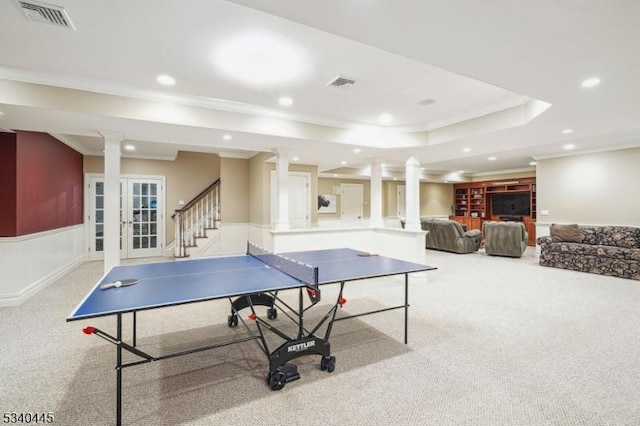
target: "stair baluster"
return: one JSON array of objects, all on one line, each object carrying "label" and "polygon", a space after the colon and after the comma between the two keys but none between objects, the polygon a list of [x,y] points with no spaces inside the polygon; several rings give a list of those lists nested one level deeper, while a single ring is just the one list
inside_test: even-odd
[{"label": "stair baluster", "polygon": [[207,237],[207,229],[216,229],[221,219],[220,212],[221,212],[219,195],[220,191],[220,180],[218,179],[182,208],[176,210],[173,216],[175,223],[175,239],[174,256],[177,258],[189,257],[188,248],[197,246],[196,238]]}]

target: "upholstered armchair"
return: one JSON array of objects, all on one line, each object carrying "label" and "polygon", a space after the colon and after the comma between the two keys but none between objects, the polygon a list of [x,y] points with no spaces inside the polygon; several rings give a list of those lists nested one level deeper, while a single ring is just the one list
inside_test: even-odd
[{"label": "upholstered armchair", "polygon": [[445,219],[425,218],[421,218],[421,226],[423,230],[427,231],[426,240],[426,248],[447,251],[461,254],[474,252],[478,250],[480,245],[481,235],[479,230],[464,231],[463,227],[455,221]]},{"label": "upholstered armchair", "polygon": [[521,257],[527,246],[528,236],[523,223],[519,222],[491,222],[487,221],[483,223],[483,228],[482,232],[484,240],[485,254],[492,255],[514,257]]}]

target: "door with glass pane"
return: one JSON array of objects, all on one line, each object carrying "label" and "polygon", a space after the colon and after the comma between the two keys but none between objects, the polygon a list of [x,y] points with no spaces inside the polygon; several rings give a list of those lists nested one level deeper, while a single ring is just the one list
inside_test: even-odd
[{"label": "door with glass pane", "polygon": [[157,180],[143,179],[128,179],[127,216],[127,225],[128,229],[123,229],[123,235],[128,234],[126,239],[127,243],[127,258],[140,257],[161,256],[161,241],[160,234],[161,214],[159,214],[161,208],[160,197],[161,181]]},{"label": "door with glass pane", "polygon": [[[89,229],[89,256],[91,260],[98,260],[103,259],[104,245],[104,213],[105,209],[104,194],[104,177],[89,177],[87,190],[89,194],[87,208],[88,206],[88,213],[87,217]],[[121,179],[120,184],[120,217],[122,223],[122,196],[123,187],[126,187],[126,179]],[[126,258],[126,251],[123,251],[122,238],[122,225],[120,228],[120,254],[121,258]]]},{"label": "door with glass pane", "polygon": [[[163,178],[122,178],[120,182],[120,254],[121,258],[161,256],[164,238],[163,189]],[[93,176],[88,179],[89,198],[88,203],[89,248],[90,260],[96,260],[103,259],[104,243],[104,178],[100,176]]]}]

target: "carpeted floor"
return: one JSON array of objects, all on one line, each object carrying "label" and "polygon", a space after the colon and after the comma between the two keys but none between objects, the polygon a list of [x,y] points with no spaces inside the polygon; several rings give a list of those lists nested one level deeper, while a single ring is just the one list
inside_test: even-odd
[{"label": "carpeted floor", "polygon": [[[521,259],[490,257],[481,252],[461,255],[426,250],[424,261],[439,270],[418,274],[410,279],[410,316],[409,345],[402,344],[403,316],[399,310],[336,323],[330,344],[337,359],[336,370],[330,374],[319,369],[319,356],[296,359],[302,377],[276,393],[266,386],[267,360],[254,341],[124,369],[124,423],[134,425],[275,425],[288,424],[321,425],[640,425],[640,282],[537,266],[536,252],[530,248]],[[112,331],[116,328],[114,317],[68,323],[64,320],[101,276],[102,262],[85,263],[17,308],[0,308],[0,411],[5,412],[54,412],[56,425],[107,425],[115,422],[115,346],[101,339],[80,332],[88,324]],[[155,355],[229,339],[230,335],[244,335],[242,329],[227,328],[228,303],[216,301],[143,312],[138,315],[138,347]],[[387,278],[347,284],[345,312],[351,313],[402,303],[403,278]],[[329,306],[309,311],[308,320],[320,318]],[[337,294],[337,286],[325,288],[323,301]],[[284,325],[287,317],[279,315],[277,324]]]}]

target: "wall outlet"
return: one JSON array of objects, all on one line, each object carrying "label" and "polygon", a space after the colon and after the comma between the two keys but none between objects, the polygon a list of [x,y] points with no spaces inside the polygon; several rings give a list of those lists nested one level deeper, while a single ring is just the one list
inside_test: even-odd
[{"label": "wall outlet", "polygon": [[542,209],[540,212],[540,215],[543,216],[548,216],[549,214],[549,210]]},{"label": "wall outlet", "polygon": [[185,201],[183,200],[178,200],[178,204],[179,206],[183,206],[185,203]]}]

